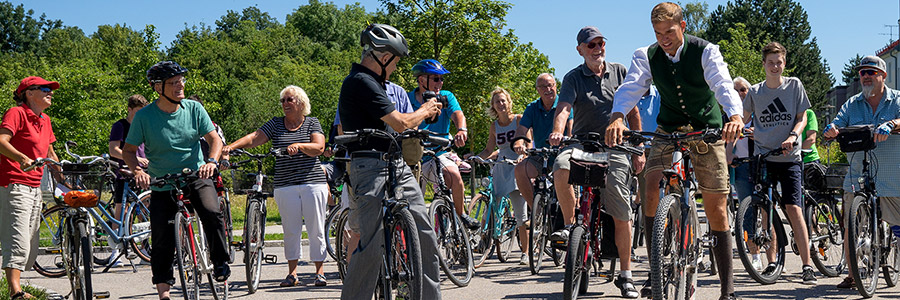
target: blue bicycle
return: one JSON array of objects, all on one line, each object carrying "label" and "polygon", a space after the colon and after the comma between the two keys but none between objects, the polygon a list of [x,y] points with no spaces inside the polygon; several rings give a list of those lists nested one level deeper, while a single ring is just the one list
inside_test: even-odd
[{"label": "blue bicycle", "polygon": [[[493,195],[493,183],[491,175],[480,180],[482,188],[470,202],[468,206],[468,215],[479,221],[480,226],[469,233],[475,269],[481,267],[487,259],[496,251],[498,260],[505,263],[509,259],[513,246],[518,240],[518,234],[516,230],[516,221],[513,215],[511,204],[508,195],[497,199]],[[496,164],[510,164],[515,165],[515,161],[507,160],[496,161],[482,159],[477,156],[473,156],[467,161],[483,165],[492,166]]]}]

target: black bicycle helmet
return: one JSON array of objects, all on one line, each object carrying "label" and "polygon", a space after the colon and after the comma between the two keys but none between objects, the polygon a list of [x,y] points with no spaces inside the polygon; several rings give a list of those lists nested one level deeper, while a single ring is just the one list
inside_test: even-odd
[{"label": "black bicycle helmet", "polygon": [[146,75],[148,82],[152,85],[158,82],[163,82],[168,79],[177,75],[184,74],[188,72],[188,70],[177,63],[173,61],[162,61],[157,63],[151,67],[147,70]]},{"label": "black bicycle helmet", "polygon": [[360,42],[363,47],[369,47],[377,51],[388,52],[401,57],[405,57],[409,56],[409,50],[407,42],[403,35],[395,28],[389,25],[381,24],[371,24],[362,32]]}]

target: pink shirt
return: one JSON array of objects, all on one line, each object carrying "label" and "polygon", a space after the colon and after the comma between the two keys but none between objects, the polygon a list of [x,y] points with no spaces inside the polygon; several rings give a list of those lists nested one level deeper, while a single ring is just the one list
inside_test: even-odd
[{"label": "pink shirt", "polygon": [[[47,157],[50,145],[56,141],[49,116],[43,113],[39,116],[25,104],[10,108],[4,115],[0,127],[12,132],[10,143],[15,149],[32,159]],[[39,187],[42,174],[42,167],[26,173],[21,170],[18,163],[7,157],[0,155],[0,186],[6,187],[11,183],[17,183],[35,187]]]}]

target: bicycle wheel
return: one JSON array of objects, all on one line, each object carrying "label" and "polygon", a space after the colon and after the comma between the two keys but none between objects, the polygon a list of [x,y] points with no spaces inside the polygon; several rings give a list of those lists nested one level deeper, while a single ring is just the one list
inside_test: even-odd
[{"label": "bicycle wheel", "polygon": [[[777,214],[772,218],[773,224],[766,226],[769,207],[772,203],[756,195],[751,195],[741,201],[735,221],[736,243],[737,252],[745,269],[754,280],[762,284],[773,284],[780,276],[783,270],[785,258],[785,248],[788,242],[781,218]],[[752,259],[753,253],[759,253],[762,269],[758,269],[753,266]],[[774,255],[774,259],[769,258]]]},{"label": "bicycle wheel", "polygon": [[449,280],[459,287],[464,287],[468,285],[471,280],[474,270],[472,259],[471,248],[469,244],[467,231],[464,227],[447,200],[447,199],[440,197],[433,201],[431,205],[430,213],[433,228],[438,242],[438,251],[440,255],[440,264],[443,271]]},{"label": "bicycle wheel", "polygon": [[223,212],[226,231],[226,243],[229,256],[228,264],[234,263],[235,254],[235,250],[232,246],[234,243],[234,232],[233,221],[231,211],[230,197],[227,189],[220,194],[222,195],[218,197],[220,202],[220,210]]},{"label": "bicycle wheel", "polygon": [[263,203],[264,199],[252,199],[247,203],[245,225],[243,239],[243,248],[245,269],[248,289],[249,294],[255,293],[259,284],[262,259],[263,258],[265,223],[266,208]]},{"label": "bicycle wheel", "polygon": [[679,232],[682,228],[681,219],[681,207],[679,203],[680,195],[670,193],[660,200],[657,210],[651,235],[650,264],[650,276],[653,299],[684,299],[686,294],[687,258],[678,251],[684,247],[682,236],[686,233]]},{"label": "bicycle wheel", "polygon": [[585,236],[586,232],[584,226],[574,226],[570,233],[568,244],[568,255],[565,262],[564,287],[563,294],[563,299],[568,300],[573,300],[577,298],[582,288],[583,281],[582,277],[589,276],[588,265],[584,264],[590,255],[590,247],[586,244],[587,239]]},{"label": "bicycle wheel", "polygon": [[131,211],[127,217],[127,235],[133,235],[139,233],[145,233],[142,235],[134,238],[131,242],[131,246],[135,254],[143,260],[147,262],[151,262],[151,246],[152,246],[150,230],[150,213],[149,208],[151,192],[147,191],[138,196],[139,201],[133,203]]},{"label": "bicycle wheel", "polygon": [[42,211],[42,218],[39,231],[39,247],[37,256],[33,266],[36,272],[48,278],[57,278],[66,276],[66,272],[61,249],[64,227],[60,226],[63,222],[64,214],[64,206],[53,206]]},{"label": "bicycle wheel", "polygon": [[199,299],[201,276],[199,267],[197,264],[198,260],[192,246],[195,237],[192,228],[191,224],[187,218],[179,212],[175,218],[175,227],[176,233],[175,237],[176,253],[175,261],[178,268],[178,274],[181,284],[183,296],[185,300],[194,300]]},{"label": "bicycle wheel", "polygon": [[72,288],[72,295],[75,300],[89,300],[93,299],[91,276],[93,258],[91,252],[92,244],[86,220],[79,220],[69,219],[75,224],[69,224],[71,226],[71,242],[68,246],[69,258],[71,260],[69,277]]},{"label": "bicycle wheel", "polygon": [[830,277],[839,276],[843,271],[845,264],[843,241],[843,231],[840,225],[840,218],[828,203],[815,203],[805,208],[806,222],[810,232],[809,238],[811,246],[811,257],[814,264],[819,271],[824,275]]},{"label": "bicycle wheel", "polygon": [[546,202],[546,197],[542,194],[535,194],[533,202],[531,220],[531,228],[529,228],[529,250],[528,248],[529,266],[532,274],[537,275],[540,270],[545,250],[547,245],[546,241],[547,235],[550,230],[550,225],[546,217],[547,213]]},{"label": "bicycle wheel", "polygon": [[502,197],[500,208],[501,208],[500,221],[500,233],[499,237],[495,242],[495,246],[498,260],[502,263],[508,262],[511,256],[513,246],[519,244],[518,234],[518,230],[516,230],[516,221],[513,215],[511,204],[508,197]]},{"label": "bicycle wheel", "polygon": [[391,240],[390,242],[392,258],[392,264],[387,271],[392,272],[392,278],[397,278],[397,282],[393,283],[397,288],[397,292],[398,298],[409,299],[422,299],[422,293],[423,277],[422,268],[421,245],[417,231],[417,228],[412,215],[408,209],[402,209],[394,213],[392,222],[389,226]]},{"label": "bicycle wheel", "polygon": [[349,213],[349,210],[342,210],[335,219],[337,235],[335,237],[334,245],[336,253],[336,259],[339,275],[342,281],[345,278],[349,263],[347,258],[349,253],[349,243],[350,235],[349,228],[347,228],[347,221]]},{"label": "bicycle wheel", "polygon": [[886,233],[887,239],[890,243],[888,247],[889,251],[885,256],[885,261],[882,270],[887,286],[892,287],[896,286],[900,277],[900,239],[893,235],[893,234],[889,229]]},{"label": "bicycle wheel", "polygon": [[880,246],[875,244],[877,228],[875,226],[876,222],[871,214],[872,209],[867,198],[863,196],[856,196],[853,200],[849,213],[848,232],[847,240],[855,242],[849,246],[849,258],[850,273],[853,277],[856,283],[858,292],[864,297],[868,298],[873,296],[877,286],[879,261],[880,259]]},{"label": "bicycle wheel", "polygon": [[478,268],[484,264],[487,259],[493,254],[494,248],[490,227],[492,223],[490,209],[490,201],[489,197],[479,194],[470,206],[469,216],[477,220],[480,224],[478,229],[474,230],[470,230],[469,235],[473,256],[474,267]]},{"label": "bicycle wheel", "polygon": [[341,206],[335,206],[328,211],[326,216],[325,225],[325,231],[326,251],[332,259],[336,261],[338,260],[334,244],[335,244],[335,240],[340,233],[340,232],[336,230],[338,226],[336,220],[340,214],[343,209]]}]

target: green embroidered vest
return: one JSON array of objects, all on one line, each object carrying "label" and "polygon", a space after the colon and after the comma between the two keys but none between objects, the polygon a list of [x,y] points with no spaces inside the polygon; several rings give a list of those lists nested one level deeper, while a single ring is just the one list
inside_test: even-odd
[{"label": "green embroidered vest", "polygon": [[686,34],[679,62],[673,63],[667,56],[663,49],[655,43],[648,48],[648,57],[652,76],[661,98],[660,112],[657,118],[657,122],[665,132],[672,132],[682,126],[690,124],[696,131],[706,128],[722,128],[722,116],[713,92],[705,81],[701,59],[703,50],[709,43],[702,39]]}]

